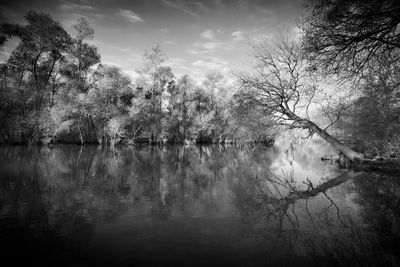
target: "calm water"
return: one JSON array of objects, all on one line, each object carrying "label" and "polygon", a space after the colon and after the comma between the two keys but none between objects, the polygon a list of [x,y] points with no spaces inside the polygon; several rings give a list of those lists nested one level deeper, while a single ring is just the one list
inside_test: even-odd
[{"label": "calm water", "polygon": [[55,266],[94,266],[98,265],[117,266],[368,266],[394,266],[400,264],[400,179],[395,177],[378,177],[363,173],[349,172],[330,162],[321,162],[320,157],[328,152],[323,145],[308,145],[291,148],[233,147],[191,147],[173,146],[165,147],[121,148],[110,152],[96,147],[62,146],[37,148],[17,147],[0,147],[0,254],[2,261],[12,260],[13,265],[24,262]]}]

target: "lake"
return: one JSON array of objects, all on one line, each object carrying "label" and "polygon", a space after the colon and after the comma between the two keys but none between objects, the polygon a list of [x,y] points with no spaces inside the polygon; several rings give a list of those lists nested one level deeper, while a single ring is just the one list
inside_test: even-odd
[{"label": "lake", "polygon": [[400,178],[386,177],[346,170],[333,161],[321,161],[321,157],[335,153],[325,144],[309,143],[269,148],[258,146],[202,146],[118,147],[113,150],[92,146],[0,147],[0,255],[3,261],[12,261],[13,265],[23,262],[37,263],[46,266],[287,266],[400,266]]}]

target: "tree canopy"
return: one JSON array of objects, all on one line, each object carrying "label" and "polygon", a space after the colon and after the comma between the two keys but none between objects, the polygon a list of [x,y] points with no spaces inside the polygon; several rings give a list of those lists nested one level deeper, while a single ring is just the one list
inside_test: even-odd
[{"label": "tree canopy", "polygon": [[400,40],[400,2],[395,0],[373,0],[369,1],[359,0],[310,0],[306,2],[311,9],[311,14],[306,17],[303,29],[305,33],[303,44],[310,57],[318,68],[336,72],[349,72],[352,74],[361,74],[374,64],[375,60],[383,54],[395,61],[399,60]]}]

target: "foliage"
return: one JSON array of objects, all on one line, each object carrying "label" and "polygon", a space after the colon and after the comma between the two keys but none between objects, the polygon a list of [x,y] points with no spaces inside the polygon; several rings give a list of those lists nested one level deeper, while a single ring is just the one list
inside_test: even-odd
[{"label": "foliage", "polygon": [[304,32],[303,49],[312,64],[311,71],[318,70],[325,74],[339,73],[347,91],[353,93],[353,97],[348,99],[346,105],[332,108],[337,113],[341,109],[341,116],[336,118],[336,129],[344,133],[343,138],[359,150],[371,157],[376,156],[395,156],[394,149],[400,128],[399,85],[400,33],[398,27],[400,20],[400,4],[396,1],[384,1],[314,0],[308,1],[311,13],[306,17],[303,27]]},{"label": "foliage", "polygon": [[224,76],[218,72],[209,72],[200,86],[188,75],[177,78],[170,67],[165,65],[166,55],[157,44],[143,53],[143,61],[137,71],[141,76],[134,82],[117,67],[102,64],[98,49],[90,42],[94,37],[94,31],[84,18],[80,18],[73,27],[76,32],[73,38],[59,24],[48,15],[30,11],[25,17],[27,24],[23,25],[3,23],[1,27],[1,45],[9,37],[18,37],[20,41],[8,60],[0,66],[1,82],[0,100],[2,107],[0,114],[0,143],[37,143],[48,144],[54,142],[79,143],[95,143],[115,145],[122,142],[131,143],[147,141],[153,143],[168,141],[179,143],[195,141],[200,142],[223,142],[236,139],[247,140],[268,138],[267,128],[263,127],[264,135],[254,134],[256,127],[250,127],[245,131],[239,131],[240,125],[246,125],[246,119],[237,120],[235,116],[235,101],[229,92],[232,88],[227,85]]},{"label": "foliage", "polygon": [[304,42],[304,46],[310,57],[320,69],[325,69],[329,71],[340,71],[350,72],[350,76],[354,74],[361,75],[370,68],[374,66],[376,60],[383,55],[389,56],[399,50],[400,46],[400,34],[398,27],[400,20],[400,4],[398,1],[386,0],[374,0],[370,1],[356,0],[309,0],[308,3],[311,8],[311,13],[305,20],[303,27],[305,33]]}]

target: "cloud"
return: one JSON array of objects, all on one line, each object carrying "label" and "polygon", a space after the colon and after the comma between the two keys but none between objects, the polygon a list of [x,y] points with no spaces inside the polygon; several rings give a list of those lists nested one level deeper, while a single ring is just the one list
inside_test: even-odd
[{"label": "cloud", "polygon": [[161,28],[160,31],[165,34],[166,34],[170,33],[170,29],[168,28]]},{"label": "cloud", "polygon": [[192,16],[199,17],[199,15],[190,9],[184,1],[180,0],[162,0],[164,4],[165,4],[170,7],[174,8]]},{"label": "cloud", "polygon": [[270,16],[274,15],[274,12],[271,10],[267,8],[261,8],[261,6],[258,10],[262,13],[266,14],[267,15],[272,15]]},{"label": "cloud", "polygon": [[225,42],[195,42],[187,49],[186,50],[188,53],[193,54],[198,54],[209,53],[214,51],[217,49],[226,49],[230,47],[229,43]]},{"label": "cloud", "polygon": [[78,11],[76,10],[85,11],[93,11],[95,8],[89,5],[86,5],[74,3],[68,1],[64,1],[66,2],[62,4],[58,7],[63,11]]},{"label": "cloud", "polygon": [[254,42],[260,42],[268,40],[271,40],[275,38],[276,36],[276,34],[272,33],[257,33],[259,34],[254,34],[250,36],[250,40]]},{"label": "cloud", "polygon": [[188,48],[187,50],[186,48],[186,52],[193,55],[195,54],[199,54],[200,52],[197,50],[192,48]]},{"label": "cloud", "polygon": [[113,61],[105,60],[103,60],[102,63],[104,65],[110,65],[114,66],[121,67],[121,65]]},{"label": "cloud", "polygon": [[214,50],[219,47],[220,47],[225,43],[221,42],[207,42],[203,43],[196,43],[195,46],[199,47],[206,50]]},{"label": "cloud", "polygon": [[234,41],[237,41],[235,42],[245,40],[245,36],[244,38],[243,33],[244,35],[243,31],[236,31],[231,34],[234,37]]},{"label": "cloud", "polygon": [[209,8],[204,5],[204,3],[200,2],[195,2],[194,4],[199,8],[207,12],[212,12],[212,9]]},{"label": "cloud", "polygon": [[166,63],[166,64],[174,69],[179,69],[190,70],[190,68],[185,64],[186,62],[186,60],[181,58],[169,58]]},{"label": "cloud", "polygon": [[176,43],[170,40],[166,40],[162,42],[162,46],[171,45],[175,44]]},{"label": "cloud", "polygon": [[206,42],[204,43],[195,43],[193,44],[195,48],[196,47],[205,50],[214,50],[218,48],[222,48],[225,44],[224,42]]},{"label": "cloud", "polygon": [[136,80],[136,79],[141,76],[134,70],[128,70],[124,69],[123,72],[129,76],[132,81]]},{"label": "cloud", "polygon": [[75,3],[71,1],[61,1],[62,2],[58,7],[63,15],[59,18],[61,22],[66,29],[70,31],[74,31],[73,26],[76,25],[78,19],[83,16],[90,22],[93,22],[93,20],[100,19],[104,18],[104,14],[102,14],[100,10],[94,6],[90,5],[88,1],[80,1],[80,3]]},{"label": "cloud", "polygon": [[197,60],[192,63],[192,65],[198,67],[208,69],[214,69],[223,70],[227,70],[228,66],[228,62],[217,57],[205,57],[207,58]]},{"label": "cloud", "polygon": [[249,1],[247,0],[237,0],[237,2],[235,3],[238,7],[239,8],[242,10],[247,11],[249,8]]},{"label": "cloud", "polygon": [[118,14],[124,17],[130,21],[131,22],[144,22],[144,20],[137,15],[134,11],[130,10],[121,10],[117,12],[119,13]]},{"label": "cloud", "polygon": [[214,34],[213,30],[207,30],[203,32],[202,31],[201,35],[203,38],[210,39],[210,40],[214,39]]}]

